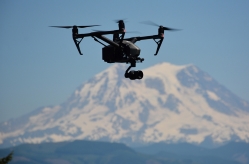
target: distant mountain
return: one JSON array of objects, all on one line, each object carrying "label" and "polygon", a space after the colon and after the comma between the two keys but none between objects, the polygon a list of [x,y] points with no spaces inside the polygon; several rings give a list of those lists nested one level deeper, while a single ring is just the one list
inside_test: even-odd
[{"label": "distant mountain", "polygon": [[161,63],[144,70],[144,79],[132,81],[124,78],[124,72],[128,66],[124,64],[114,64],[110,67],[89,80],[76,89],[69,99],[60,105],[54,106],[42,107],[22,117],[0,123],[0,148],[27,143],[58,142],[65,141],[69,141],[81,139],[118,142],[133,146],[159,142],[172,143],[179,143],[183,142],[210,147],[220,145],[232,141],[240,141],[249,142],[249,103],[241,99],[216,81],[209,75],[194,65],[188,65],[178,66],[168,63]]},{"label": "distant mountain", "polygon": [[128,162],[135,163],[144,163],[148,160],[156,161],[148,155],[144,157],[128,147],[123,144],[115,143],[98,142],[88,141],[81,141],[77,140],[72,142],[47,143],[39,144],[26,144],[11,148],[5,149],[0,150],[0,157],[3,156],[10,151],[14,151],[13,159],[11,163],[16,164],[22,163],[29,164],[45,164],[43,163],[52,164],[80,164],[84,163],[103,164],[115,164],[130,163]]},{"label": "distant mountain", "polygon": [[218,163],[221,163],[226,162],[222,160],[233,161],[237,161],[238,163],[245,164],[249,164],[249,143],[241,142],[232,142],[220,147],[212,149],[209,149],[190,144],[186,143],[169,144],[163,143],[158,143],[147,146],[134,148],[135,151],[146,154],[154,155],[158,157],[164,157],[176,159],[191,159],[197,162],[204,164],[214,163],[214,161]]},{"label": "distant mountain", "polygon": [[[100,164],[132,164],[130,163],[139,164],[209,164],[248,164],[249,144],[243,143],[234,143],[215,149],[205,149],[189,144],[156,144],[142,148],[138,148],[138,152],[120,143],[112,143],[92,141],[85,141],[78,140],[71,142],[46,143],[38,144],[25,144],[10,148],[4,149],[0,149],[0,158],[7,155],[9,152],[14,151],[12,163],[15,164],[23,164],[21,163],[30,164],[79,164],[85,163]],[[152,149],[159,148],[158,151],[148,154],[140,153],[142,149],[147,150]],[[242,152],[244,155],[243,161],[236,158]],[[229,146],[230,150],[227,149]]]}]

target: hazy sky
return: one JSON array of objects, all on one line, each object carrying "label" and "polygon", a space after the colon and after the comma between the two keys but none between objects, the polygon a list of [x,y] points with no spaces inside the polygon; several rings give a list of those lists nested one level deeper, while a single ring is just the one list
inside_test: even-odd
[{"label": "hazy sky", "polygon": [[102,61],[102,46],[91,38],[84,38],[80,45],[84,56],[79,55],[71,37],[71,30],[47,27],[55,25],[85,25],[98,24],[103,26],[84,29],[80,29],[80,33],[89,32],[93,29],[100,30],[117,30],[117,24],[112,20],[127,18],[126,31],[140,31],[140,34],[126,34],[127,37],[157,34],[157,27],[140,24],[139,22],[149,20],[168,27],[183,29],[177,32],[165,32],[165,38],[158,55],[154,56],[156,45],[153,40],[136,42],[141,49],[141,57],[145,58],[144,63],[136,65],[139,70],[156,64],[163,61],[178,65],[188,64],[192,63],[211,75],[220,83],[245,100],[249,101],[249,0],[210,0],[206,1],[194,0],[161,0],[156,1],[132,0],[118,1],[110,0],[80,1],[46,0],[42,1],[20,0],[16,1],[6,0],[0,0],[0,105],[0,122],[23,115],[39,107],[59,104],[66,100],[80,84],[111,65]]}]

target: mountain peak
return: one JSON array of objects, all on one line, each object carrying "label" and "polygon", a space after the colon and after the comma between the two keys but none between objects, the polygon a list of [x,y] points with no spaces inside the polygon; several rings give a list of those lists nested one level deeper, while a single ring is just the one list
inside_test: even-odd
[{"label": "mountain peak", "polygon": [[181,70],[186,68],[192,65],[184,65],[180,66],[165,62],[163,62],[158,64],[157,64],[144,70],[145,74],[149,76],[159,76],[163,77],[170,76],[174,76]]},{"label": "mountain peak", "polygon": [[92,82],[93,80],[97,81],[102,80],[108,81],[112,81],[112,83],[120,83],[124,80],[127,80],[124,76],[126,69],[130,66],[124,63],[115,63],[113,64],[105,70],[104,70],[96,75],[91,79],[87,82]]},{"label": "mountain peak", "polygon": [[[196,70],[197,72],[198,70],[198,68],[192,64],[184,65],[175,65],[167,62],[164,62],[157,64],[141,71],[145,72],[150,76],[156,75],[160,75],[160,74],[164,76],[168,73],[172,74],[173,76],[177,74],[180,70],[187,68],[191,68]],[[128,64],[122,63],[115,63],[113,64],[105,70],[97,74],[94,78],[103,78],[103,73],[107,78],[107,75],[114,79],[118,79],[120,78],[124,79],[124,76],[125,72],[129,66]],[[131,70],[135,68],[133,67],[132,67]],[[146,78],[146,76],[143,77]]]}]

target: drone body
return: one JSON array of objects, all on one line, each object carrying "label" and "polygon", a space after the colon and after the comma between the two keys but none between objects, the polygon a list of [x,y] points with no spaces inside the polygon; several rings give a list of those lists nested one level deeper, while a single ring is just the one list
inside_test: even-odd
[{"label": "drone body", "polygon": [[127,61],[127,55],[124,54],[129,54],[130,57],[138,57],[140,54],[140,48],[136,46],[136,45],[129,41],[123,40],[122,43],[123,47],[123,51],[121,50],[120,52],[119,46],[117,49],[115,46],[109,45],[102,48],[102,58],[105,62],[109,63],[113,63],[117,62],[122,63]]},{"label": "drone body", "polygon": [[[125,78],[128,78],[132,80],[138,79],[142,79],[143,77],[143,72],[139,70],[140,71],[129,71],[131,67],[136,67],[136,63],[145,61],[144,60],[144,59],[139,57],[141,51],[139,47],[134,44],[138,41],[149,39],[153,39],[157,44],[157,49],[155,55],[157,55],[164,38],[164,30],[175,30],[170,28],[159,26],[158,31],[158,35],[154,35],[138,37],[124,38],[125,34],[125,25],[123,20],[118,20],[120,21],[117,21],[119,29],[118,30],[106,31],[99,31],[83,34],[79,34],[78,32],[78,28],[83,28],[95,26],[99,26],[97,25],[83,26],[52,26],[50,27],[68,28],[72,28],[72,37],[80,55],[83,55],[79,46],[80,43],[84,37],[91,37],[97,42],[98,42],[104,46],[102,49],[102,58],[105,62],[110,63],[130,63],[130,65],[124,74]],[[109,35],[107,34],[111,34],[113,35],[113,39],[111,40],[103,35]],[[157,26],[159,25],[154,24],[156,23],[150,22],[145,23]],[[99,39],[103,41],[109,45],[106,45],[98,40]],[[156,39],[160,39],[157,42]]]}]

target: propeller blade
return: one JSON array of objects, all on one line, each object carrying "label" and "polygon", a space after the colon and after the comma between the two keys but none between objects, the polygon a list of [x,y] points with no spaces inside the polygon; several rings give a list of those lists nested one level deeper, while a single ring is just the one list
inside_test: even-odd
[{"label": "propeller blade", "polygon": [[157,27],[161,26],[151,21],[142,21],[144,22],[140,22],[140,23],[148,25],[157,26]]},{"label": "propeller blade", "polygon": [[68,28],[66,29],[70,28],[73,28],[73,26],[48,26],[50,27],[63,28]]},{"label": "propeller blade", "polygon": [[166,27],[163,27],[164,30],[175,31],[179,31],[179,29],[175,29]]},{"label": "propeller blade", "polygon": [[144,22],[139,22],[143,24],[150,25],[160,27],[161,27],[165,30],[173,31],[177,31],[180,29],[175,29],[167,27],[163,27],[162,25],[159,25],[151,21],[142,21]]},{"label": "propeller blade", "polygon": [[101,26],[99,25],[93,25],[83,26],[79,26],[73,25],[75,26],[48,26],[51,27],[62,28],[66,28],[67,29],[75,27],[82,28],[90,27],[97,26]]},{"label": "propeller blade", "polygon": [[99,25],[89,25],[87,26],[76,26],[79,28],[84,28],[88,27],[101,26]]}]

